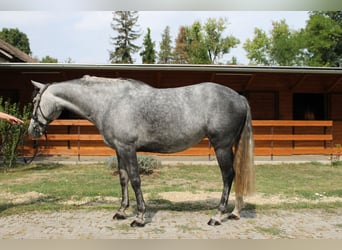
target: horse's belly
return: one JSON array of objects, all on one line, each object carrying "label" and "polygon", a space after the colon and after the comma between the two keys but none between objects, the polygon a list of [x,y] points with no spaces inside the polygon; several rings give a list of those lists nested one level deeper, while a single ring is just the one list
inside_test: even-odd
[{"label": "horse's belly", "polygon": [[173,153],[182,151],[187,149],[197,144],[202,140],[204,136],[195,136],[195,138],[183,138],[179,139],[175,138],[170,138],[157,140],[153,140],[147,141],[139,145],[138,143],[137,148],[136,150],[142,152],[148,152],[169,153]]}]

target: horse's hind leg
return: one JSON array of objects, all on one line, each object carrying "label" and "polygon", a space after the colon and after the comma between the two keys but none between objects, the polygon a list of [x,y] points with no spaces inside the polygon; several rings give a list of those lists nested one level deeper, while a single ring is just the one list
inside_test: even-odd
[{"label": "horse's hind leg", "polygon": [[240,218],[240,212],[244,205],[243,198],[242,196],[237,196],[235,199],[235,206],[232,212],[228,217],[228,219],[232,219],[239,220]]},{"label": "horse's hind leg", "polygon": [[228,202],[229,196],[229,195],[234,177],[233,160],[233,154],[230,148],[228,147],[223,147],[221,148],[217,148],[215,149],[216,155],[221,172],[223,181],[223,189],[221,198],[217,213],[216,215],[212,217],[208,223],[208,225],[220,225],[222,220],[223,215],[225,214]]}]

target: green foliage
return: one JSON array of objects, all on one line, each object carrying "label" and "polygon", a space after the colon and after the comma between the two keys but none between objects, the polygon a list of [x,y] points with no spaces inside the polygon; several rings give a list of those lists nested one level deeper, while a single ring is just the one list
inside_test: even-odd
[{"label": "green foliage", "polygon": [[[138,154],[137,156],[139,172],[141,174],[149,175],[153,173],[154,169],[160,166],[161,166],[161,162],[154,157],[150,155],[144,155]],[[116,156],[111,156],[107,161],[107,165],[112,169],[116,171],[118,170],[118,161]]]},{"label": "green foliage", "polygon": [[147,64],[154,64],[156,60],[155,42],[152,41],[151,36],[151,31],[149,27],[147,30],[147,33],[144,38],[143,45],[144,50],[140,53],[140,56],[142,56],[142,63]]},{"label": "green foliage", "polygon": [[309,19],[305,28],[302,32],[304,38],[306,51],[305,55],[306,59],[306,64],[310,66],[339,66],[339,61],[342,57],[342,50],[340,46],[342,45],[342,22],[341,18],[332,19],[329,13],[333,16],[333,12],[314,12],[310,14],[310,19]]},{"label": "green foliage", "polygon": [[223,34],[226,29],[228,24],[228,20],[224,18],[215,19],[210,17],[204,25],[204,42],[206,46],[209,57],[212,64],[218,64],[220,59],[222,58],[224,54],[228,54],[231,48],[235,48],[240,42],[236,37],[232,36],[223,36]]},{"label": "green foliage", "polygon": [[187,43],[186,50],[188,54],[189,58],[189,63],[192,64],[210,64],[210,60],[205,43],[204,38],[204,36],[202,30],[202,26],[200,22],[196,21],[190,26],[186,28],[186,41]]},{"label": "green foliage", "polygon": [[250,61],[251,64],[266,65],[270,65],[291,66],[295,65],[302,64],[301,55],[300,57],[301,51],[300,42],[301,40],[300,33],[296,31],[290,30],[288,25],[286,23],[284,19],[279,22],[273,22],[272,25],[273,27],[268,36],[265,31],[264,31],[255,27],[253,40],[247,39],[243,46],[247,53],[247,57]]},{"label": "green foliage", "polygon": [[203,26],[199,21],[196,21],[190,26],[180,28],[173,53],[174,60],[172,61],[175,63],[206,64],[220,64],[220,60],[224,55],[229,53],[231,48],[235,48],[240,42],[235,36],[225,36],[224,33],[226,31],[228,23],[227,19],[223,18],[215,19],[210,17]]},{"label": "green foliage", "polygon": [[162,39],[160,43],[160,50],[158,56],[159,58],[158,63],[165,64],[171,63],[173,58],[172,53],[171,39],[170,32],[170,28],[171,27],[167,26],[164,31],[162,35]]},{"label": "green foliage", "polygon": [[270,48],[270,57],[273,62],[272,64],[276,64],[282,66],[292,66],[297,64],[297,57],[300,53],[300,48],[297,42],[298,37],[296,31],[291,31],[284,19],[279,22],[272,22],[273,28],[271,32],[271,42],[272,46]]},{"label": "green foliage", "polygon": [[305,28],[298,30],[290,30],[284,19],[278,22],[272,22],[272,30],[267,34],[263,30],[256,28],[254,31],[254,37],[246,40],[243,46],[247,53],[247,57],[251,64],[290,66],[296,65],[301,66],[328,66],[337,67],[341,63],[342,55],[342,11],[337,11],[319,12],[311,12]]},{"label": "green foliage", "polygon": [[132,54],[138,51],[141,48],[133,43],[133,42],[138,39],[141,35],[139,31],[135,29],[137,25],[138,17],[138,11],[115,11],[113,14],[113,20],[111,25],[112,29],[118,34],[110,39],[112,40],[112,45],[114,45],[114,51],[110,51],[110,61],[113,63],[133,63]]},{"label": "green foliage", "polygon": [[40,61],[42,63],[58,63],[58,59],[51,57],[47,55],[48,56],[43,57]]},{"label": "green foliage", "polygon": [[19,49],[29,55],[32,53],[30,47],[29,40],[26,34],[22,32],[17,28],[13,29],[3,28],[1,32],[0,30],[0,39],[4,40],[6,42]]},{"label": "green foliage", "polygon": [[[13,125],[8,122],[4,120],[0,120],[1,147],[2,162],[0,166],[1,166],[6,172],[8,168],[15,166],[16,161],[18,148],[19,144],[23,141],[27,133],[28,122],[18,125]],[[19,118],[25,121],[29,120],[31,112],[31,105],[24,106],[21,112],[19,104],[14,103],[12,104],[8,101],[3,102],[3,100],[0,96],[0,111],[1,111]]]},{"label": "green foliage", "polygon": [[249,59],[251,64],[268,65],[270,64],[270,57],[269,53],[271,44],[271,42],[265,31],[262,30],[262,29],[256,28],[254,30],[254,37],[252,40],[248,38],[246,41],[243,45],[243,47],[247,53],[247,58]]}]

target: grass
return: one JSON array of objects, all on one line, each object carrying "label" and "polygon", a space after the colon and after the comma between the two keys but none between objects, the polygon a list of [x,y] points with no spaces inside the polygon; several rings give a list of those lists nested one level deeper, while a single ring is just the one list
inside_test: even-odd
[{"label": "grass", "polygon": [[[120,204],[121,191],[118,176],[113,176],[113,172],[105,164],[83,165],[65,165],[50,163],[52,164],[35,164],[12,169],[7,173],[0,174],[0,216],[9,214],[33,211],[50,211],[74,209],[117,209]],[[342,166],[328,166],[315,163],[305,164],[262,165],[257,167],[256,172],[257,193],[268,195],[280,195],[286,197],[298,197],[310,200],[319,200],[323,197],[342,197]],[[216,202],[180,202],[174,203],[162,198],[159,193],[170,192],[221,192],[222,182],[219,168],[214,166],[185,166],[163,166],[155,170],[155,174],[147,176],[142,176],[142,190],[145,195],[150,194],[147,201],[148,209],[153,210],[161,209],[179,211],[203,211],[216,209]],[[280,208],[289,209],[312,208],[328,208],[341,207],[341,202],[323,202],[312,203],[300,201],[296,203],[267,204],[255,206],[249,203],[246,209],[259,209]],[[97,202],[98,197],[116,197],[118,202]],[[24,196],[33,191],[36,197],[21,202],[18,197]],[[81,205],[67,204],[69,200],[78,201],[86,198],[90,201]],[[134,205],[134,196],[131,187],[129,193]]]},{"label": "grass", "polygon": [[321,164],[313,163],[308,164],[294,164],[272,165],[265,165],[257,167],[257,192],[269,194],[282,194],[288,196],[297,196],[309,199],[318,199],[324,196],[333,196],[342,197],[342,187],[341,183],[342,175],[342,167],[333,167]]}]

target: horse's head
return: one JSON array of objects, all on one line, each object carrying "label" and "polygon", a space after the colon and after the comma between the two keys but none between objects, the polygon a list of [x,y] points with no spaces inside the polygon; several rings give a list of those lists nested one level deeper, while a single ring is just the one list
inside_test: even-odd
[{"label": "horse's head", "polygon": [[36,95],[33,100],[34,107],[30,124],[28,130],[29,135],[34,138],[38,138],[42,136],[46,131],[48,124],[55,119],[60,115],[61,111],[55,103],[53,95],[48,91],[49,84],[44,85],[44,84],[32,81],[32,83],[35,87],[39,89],[38,93]]}]

